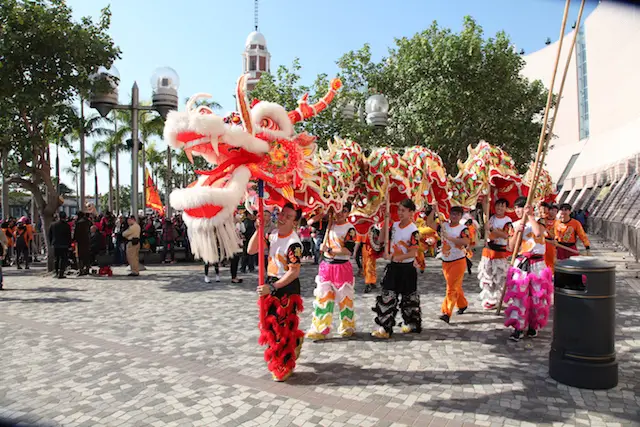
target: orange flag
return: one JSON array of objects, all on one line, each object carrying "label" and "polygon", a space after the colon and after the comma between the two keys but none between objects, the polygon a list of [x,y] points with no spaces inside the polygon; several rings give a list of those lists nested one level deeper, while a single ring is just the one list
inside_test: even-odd
[{"label": "orange flag", "polygon": [[145,168],[146,182],[147,191],[146,192],[146,207],[150,208],[160,213],[160,215],[164,215],[164,208],[157,190],[149,173],[148,169]]}]

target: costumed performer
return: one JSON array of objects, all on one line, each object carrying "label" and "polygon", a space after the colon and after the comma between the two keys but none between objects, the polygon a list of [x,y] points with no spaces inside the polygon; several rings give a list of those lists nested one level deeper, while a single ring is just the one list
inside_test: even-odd
[{"label": "costumed performer", "polygon": [[556,219],[552,212],[553,205],[543,201],[539,205],[539,217],[545,221],[545,264],[553,272],[555,268],[556,256],[555,235]]},{"label": "costumed performer", "polygon": [[435,257],[435,250],[438,240],[437,232],[432,228],[427,225],[425,217],[426,219],[433,209],[430,205],[425,211],[421,213],[416,221],[420,236],[419,247],[416,258],[416,266],[420,269],[421,273],[424,273],[426,266],[426,262],[425,258],[428,256],[431,257]]},{"label": "costumed performer", "polygon": [[373,289],[377,287],[377,260],[382,254],[383,245],[377,244],[380,234],[380,227],[377,225],[373,225],[370,229],[368,233],[359,237],[362,250],[362,260],[365,285],[364,293],[370,293]]},{"label": "costumed performer", "polygon": [[[441,259],[442,259],[442,269],[446,284],[446,295],[441,306],[442,315],[438,318],[449,324],[454,307],[458,307],[457,314],[462,315],[468,307],[468,303],[465,297],[462,285],[465,272],[467,268],[466,246],[469,246],[471,241],[468,228],[461,220],[464,212],[462,207],[455,206],[450,209],[449,222],[443,222],[440,226],[440,234],[442,241]],[[429,217],[429,222],[433,223],[433,218]]]},{"label": "costumed performer", "polygon": [[505,283],[507,272],[509,268],[509,258],[511,254],[508,249],[508,240],[511,236],[513,230],[512,221],[510,217],[506,215],[506,211],[509,206],[508,200],[502,199],[498,199],[494,205],[495,214],[491,216],[486,225],[486,233],[488,237],[486,245],[482,251],[482,258],[478,267],[478,279],[481,292],[479,296],[482,301],[484,310],[490,310],[494,309],[499,300],[501,291]]},{"label": "costumed performer", "polygon": [[[372,310],[376,313],[375,322],[379,327],[370,334],[377,338],[389,339],[392,334],[400,295],[402,299],[399,304],[404,324],[401,329],[403,333],[421,333],[422,327],[420,297],[417,291],[417,271],[414,265],[416,254],[418,249],[419,231],[413,220],[416,207],[413,201],[405,198],[398,206],[398,216],[400,221],[393,223],[391,230],[391,250],[389,254],[385,254],[385,259],[392,261],[387,265],[382,283],[381,295],[376,297],[376,305]],[[386,222],[378,243],[381,244],[384,240],[384,236],[389,236]]]},{"label": "costumed performer", "polygon": [[475,253],[475,248],[477,244],[477,229],[474,224],[474,219],[468,218],[465,223],[468,229],[470,242],[466,249],[466,258],[467,271],[470,276],[472,273],[472,268],[473,264],[472,259]]},{"label": "costumed performer", "polygon": [[514,331],[509,338],[514,341],[519,341],[526,331],[527,337],[536,337],[539,330],[547,324],[553,289],[552,271],[546,265],[544,258],[545,254],[545,220],[535,217],[531,206],[526,206],[526,198],[522,197],[516,200],[514,208],[519,220],[513,223],[514,231],[513,235],[510,239],[510,247],[515,247],[518,232],[522,232],[522,241],[515,265],[508,270],[506,282],[506,290],[504,301],[510,303],[505,312],[505,327],[514,326]]},{"label": "costumed performer", "polygon": [[355,282],[353,272],[353,267],[350,260],[354,252],[356,236],[356,231],[352,224],[347,221],[347,217],[352,207],[350,203],[345,203],[342,210],[335,214],[333,225],[327,231],[328,235],[326,241],[320,248],[323,257],[315,280],[316,284],[313,316],[311,327],[307,333],[307,337],[314,340],[320,340],[326,338],[330,332],[333,316],[335,301],[338,300],[340,320],[338,332],[342,337],[348,337],[353,335],[355,331],[354,306],[354,290]]},{"label": "costumed performer", "polygon": [[[572,205],[565,203],[560,206],[560,220],[556,221],[555,228],[555,238],[560,246],[564,246],[577,252],[577,248],[576,244],[578,239],[581,240],[587,252],[587,255],[590,255],[590,242],[581,224],[578,220],[571,218]],[[557,259],[562,260],[567,259],[576,254],[560,247],[557,248]]]},{"label": "costumed performer", "polygon": [[[298,313],[303,311],[303,304],[300,295],[300,283],[299,279],[301,259],[303,249],[300,238],[295,232],[295,226],[301,215],[301,211],[296,209],[292,204],[286,204],[278,217],[277,228],[268,235],[269,252],[266,284],[257,286],[260,309],[259,327],[260,331],[259,344],[267,346],[263,355],[274,381],[284,381],[293,373],[305,334],[299,329],[299,320]],[[247,249],[249,255],[258,254],[259,238],[265,238],[256,231],[250,239]]]}]

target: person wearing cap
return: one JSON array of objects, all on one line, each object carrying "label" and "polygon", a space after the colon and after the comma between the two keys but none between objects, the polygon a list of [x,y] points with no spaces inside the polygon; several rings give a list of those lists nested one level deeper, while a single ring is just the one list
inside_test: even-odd
[{"label": "person wearing cap", "polygon": [[353,225],[346,220],[352,207],[350,203],[346,203],[340,212],[335,214],[334,222],[331,228],[327,230],[328,235],[325,243],[321,245],[320,250],[323,255],[316,278],[316,284],[313,317],[307,337],[313,340],[321,340],[328,336],[331,328],[335,303],[338,302],[340,319],[338,333],[343,337],[348,337],[354,334],[355,330],[354,309],[355,283],[352,264],[350,260],[354,252],[356,241],[356,231]]},{"label": "person wearing cap", "polygon": [[[571,218],[572,207],[569,203],[565,203],[560,206],[560,219],[556,221],[554,230],[555,234],[555,238],[559,245],[557,252],[557,260],[564,260],[576,255],[577,249],[576,243],[579,238],[582,242],[588,255],[590,255],[590,242],[581,224],[578,220]],[[563,247],[573,250],[572,251],[566,250]]]},{"label": "person wearing cap", "polygon": [[140,240],[141,229],[136,220],[135,215],[130,215],[127,220],[129,227],[123,233],[123,237],[127,240],[126,253],[127,260],[131,269],[129,276],[139,276],[139,262]]}]

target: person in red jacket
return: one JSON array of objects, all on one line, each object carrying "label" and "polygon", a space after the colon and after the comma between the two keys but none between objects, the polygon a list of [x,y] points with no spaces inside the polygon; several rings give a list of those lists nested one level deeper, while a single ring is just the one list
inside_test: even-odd
[{"label": "person in red jacket", "polygon": [[[557,252],[557,260],[567,259],[576,255],[577,248],[576,243],[579,238],[585,247],[588,256],[590,253],[590,242],[580,222],[570,216],[572,209],[571,204],[565,203],[560,206],[560,220],[556,221],[555,226],[555,238],[559,245]],[[572,250],[567,250],[562,247],[565,247]]]}]

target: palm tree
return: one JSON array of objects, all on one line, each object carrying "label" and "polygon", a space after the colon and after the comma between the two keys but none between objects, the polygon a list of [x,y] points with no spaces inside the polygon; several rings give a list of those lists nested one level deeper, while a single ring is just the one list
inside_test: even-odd
[{"label": "palm tree", "polygon": [[86,150],[84,146],[84,141],[86,137],[106,136],[112,133],[112,130],[103,126],[111,120],[109,120],[97,114],[93,114],[85,118],[84,109],[84,100],[80,99],[80,111],[74,106],[69,107],[75,112],[76,126],[74,127],[73,134],[74,139],[80,140],[80,181],[81,193],[78,197],[85,195],[84,181],[85,171],[84,169],[86,161],[82,161],[85,155]]},{"label": "palm tree", "polygon": [[[215,111],[220,110],[222,109],[222,105],[215,101],[211,100],[199,99],[201,100],[196,101],[195,106],[206,106],[210,108],[211,110]],[[185,98],[185,103],[189,102],[189,98]]]},{"label": "palm tree", "polygon": [[[109,182],[108,211],[113,212],[113,178],[114,174],[113,165],[114,154],[117,160],[117,153],[120,149],[120,145],[116,134],[114,133],[106,139],[98,141],[94,144],[94,151],[96,150],[102,153],[106,153],[109,158],[107,163],[109,174]],[[119,197],[119,191],[118,187],[119,183],[117,178],[116,187],[116,198]],[[118,174],[117,170],[118,166],[116,163],[116,174]]]},{"label": "palm tree", "polygon": [[73,183],[76,187],[76,195],[77,209],[80,210],[80,206],[79,183],[79,178],[80,162],[78,158],[74,158],[71,162],[71,165],[65,168],[64,171],[65,174],[70,177]]},{"label": "palm tree", "polygon": [[153,175],[153,179],[157,186],[158,180],[158,176],[159,168],[165,163],[165,158],[162,153],[157,150],[155,142],[151,142],[145,148],[146,161],[149,165]]},{"label": "palm tree", "polygon": [[98,210],[99,203],[98,176],[97,171],[98,169],[98,165],[102,164],[103,165],[108,166],[106,162],[102,161],[102,157],[107,153],[103,152],[98,144],[94,144],[93,153],[87,152],[85,159],[87,170],[89,173],[93,172],[95,181],[95,206]]}]

